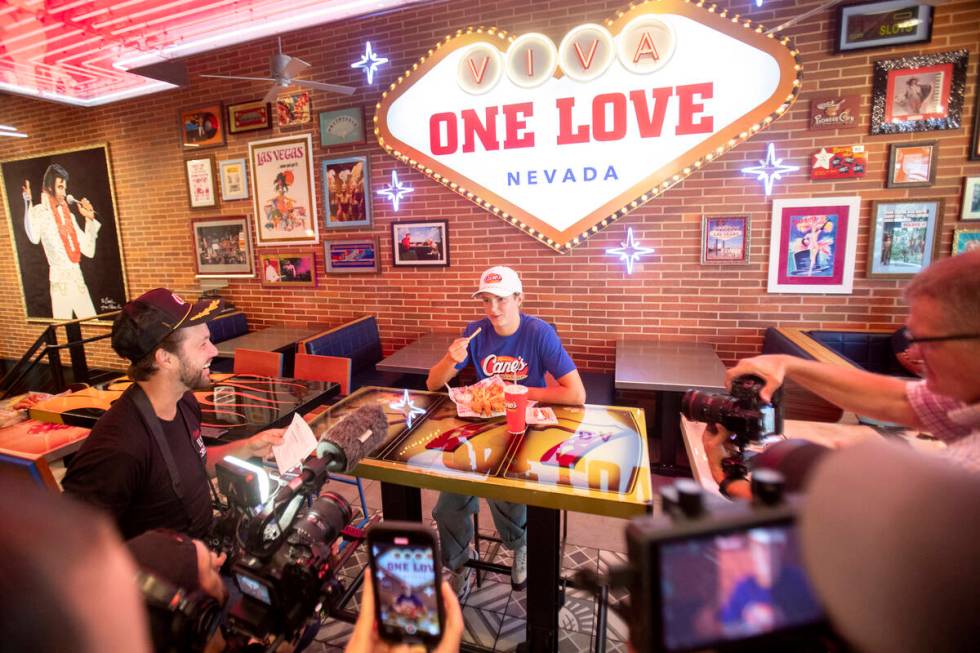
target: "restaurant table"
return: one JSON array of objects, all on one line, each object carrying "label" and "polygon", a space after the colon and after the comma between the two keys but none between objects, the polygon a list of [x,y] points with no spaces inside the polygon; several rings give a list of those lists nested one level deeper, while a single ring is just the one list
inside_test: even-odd
[{"label": "restaurant table", "polygon": [[292,377],[296,346],[298,341],[311,337],[323,330],[309,327],[296,327],[274,326],[229,339],[216,344],[219,358],[233,358],[236,349],[246,349],[250,350],[283,353],[283,377]]},{"label": "restaurant table", "polygon": [[687,470],[676,466],[676,453],[681,437],[679,422],[681,400],[685,391],[689,389],[724,391],[725,368],[710,344],[654,341],[635,338],[622,338],[616,343],[615,387],[619,389],[649,391],[655,392],[655,421],[654,430],[660,439],[660,453],[658,462],[650,466],[655,473],[667,475],[687,475]]},{"label": "restaurant table", "polygon": [[408,374],[415,374],[426,375],[432,366],[436,364],[446,353],[450,344],[461,334],[439,333],[433,333],[422,337],[395,352],[375,365],[376,369],[380,371]]},{"label": "restaurant table", "polygon": [[524,434],[507,434],[504,416],[483,419],[458,417],[455,405],[444,393],[365,387],[329,408],[310,423],[318,437],[347,414],[363,405],[381,404],[389,421],[385,442],[355,468],[354,475],[381,481],[383,518],[422,521],[420,489],[424,488],[527,504],[528,570],[526,647],[532,651],[556,651],[558,642],[558,612],[561,606],[560,573],[560,510],[569,510],[623,518],[649,513],[652,497],[644,413],[640,408],[594,406],[553,406],[559,423],[552,425],[530,425]]}]

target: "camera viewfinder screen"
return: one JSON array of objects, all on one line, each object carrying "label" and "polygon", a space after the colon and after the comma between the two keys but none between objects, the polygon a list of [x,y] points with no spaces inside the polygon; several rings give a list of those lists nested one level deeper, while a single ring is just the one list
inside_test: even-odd
[{"label": "camera viewfinder screen", "polygon": [[388,542],[374,542],[371,547],[376,564],[374,581],[380,614],[380,621],[390,629],[395,629],[410,635],[425,635],[438,637],[440,632],[437,589],[435,581],[434,554],[432,547],[421,544],[407,544],[401,545]]},{"label": "camera viewfinder screen", "polygon": [[817,622],[823,617],[823,611],[816,599],[802,567],[796,533],[792,525],[771,525],[737,532],[663,544],[660,551],[661,593],[664,646],[669,650],[694,648],[717,642],[734,641]]},{"label": "camera viewfinder screen", "polygon": [[268,587],[261,582],[249,576],[240,573],[236,575],[237,583],[242,593],[255,599],[267,605],[271,605],[271,599]]}]

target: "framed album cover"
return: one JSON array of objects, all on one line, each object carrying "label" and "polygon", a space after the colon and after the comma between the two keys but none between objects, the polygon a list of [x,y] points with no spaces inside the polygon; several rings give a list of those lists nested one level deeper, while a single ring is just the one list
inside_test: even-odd
[{"label": "framed album cover", "polygon": [[196,107],[180,111],[179,120],[181,143],[183,150],[195,150],[225,145],[224,120],[224,111],[222,103],[217,103]]},{"label": "framed album cover", "polygon": [[853,285],[860,201],[860,196],[846,196],[809,199],[775,199],[773,205],[768,284],[768,293],[804,293],[851,294]]},{"label": "framed album cover", "polygon": [[319,237],[312,157],[312,138],[310,134],[303,134],[259,141],[249,142],[249,165],[251,170],[253,202],[258,246],[313,244],[319,243]]},{"label": "framed album cover", "polygon": [[185,165],[189,202],[191,208],[215,207],[217,203],[217,197],[214,170],[214,161],[212,157],[211,156],[185,160]]},{"label": "framed album cover", "polygon": [[901,278],[912,277],[933,262],[943,213],[943,201],[938,199],[917,201],[874,201],[872,207],[872,224],[868,256],[867,278]]},{"label": "framed album cover", "polygon": [[311,110],[310,93],[306,91],[299,91],[278,96],[276,100],[276,108],[277,124],[279,128],[287,128],[305,125],[311,122]]},{"label": "framed album cover", "polygon": [[369,238],[324,241],[325,269],[328,274],[375,273],[379,271],[379,254],[378,239],[374,237]]},{"label": "framed album cover", "polygon": [[228,105],[228,132],[233,134],[272,128],[272,116],[270,104],[261,100],[256,100],[249,102]]},{"label": "framed album cover", "polygon": [[937,141],[896,144],[891,144],[886,186],[890,188],[925,187],[931,186],[935,183],[937,163],[938,145]]},{"label": "framed album cover", "polygon": [[976,251],[980,250],[980,227],[956,227],[953,233],[952,254],[955,255],[970,251]]},{"label": "framed album cover", "polygon": [[980,176],[966,177],[964,181],[964,190],[962,199],[961,220],[980,220]]},{"label": "framed album cover", "polygon": [[718,217],[702,216],[701,264],[743,265],[749,263],[749,220],[748,216]]},{"label": "framed album cover", "polygon": [[906,133],[960,128],[964,97],[968,50],[957,51],[878,61],[874,62],[871,122],[871,134]]},{"label": "framed album cover", "polygon": [[393,261],[394,266],[449,266],[449,260],[448,221],[419,221],[417,222],[400,222],[392,223]]},{"label": "framed album cover", "polygon": [[219,161],[218,166],[222,200],[235,200],[248,199],[248,182],[246,160],[242,158]]},{"label": "framed album cover", "polygon": [[259,255],[259,270],[262,287],[316,287],[315,255],[313,251],[306,252],[290,252]]},{"label": "framed album cover", "polygon": [[207,218],[191,218],[191,224],[195,253],[196,276],[200,278],[221,278],[254,277],[253,257],[248,216],[222,216]]},{"label": "framed album cover", "polygon": [[834,49],[836,54],[862,49],[883,48],[915,43],[926,43],[931,40],[932,22],[932,8],[929,4],[904,0],[888,0],[879,2],[863,2],[837,6],[837,28]]},{"label": "framed album cover", "polygon": [[326,229],[342,229],[371,226],[371,198],[367,187],[368,173],[368,156],[357,156],[321,161],[321,174],[326,200]]},{"label": "framed album cover", "polygon": [[365,142],[365,132],[363,108],[358,106],[343,109],[323,112],[319,113],[319,119],[321,146],[327,147],[339,145],[360,144]]}]

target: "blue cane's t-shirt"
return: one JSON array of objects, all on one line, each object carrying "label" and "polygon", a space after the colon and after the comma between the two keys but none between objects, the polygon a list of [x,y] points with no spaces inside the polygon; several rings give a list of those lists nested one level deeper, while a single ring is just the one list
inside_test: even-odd
[{"label": "blue cane's t-shirt", "polygon": [[531,387],[545,387],[545,373],[549,371],[556,380],[577,368],[563,347],[559,338],[552,326],[540,319],[521,313],[518,331],[508,336],[499,336],[488,317],[469,323],[464,330],[464,337],[471,335],[478,327],[483,329],[469,344],[467,359],[455,366],[458,371],[472,364],[477,372],[478,380],[497,374],[509,382],[515,378],[518,383]]}]

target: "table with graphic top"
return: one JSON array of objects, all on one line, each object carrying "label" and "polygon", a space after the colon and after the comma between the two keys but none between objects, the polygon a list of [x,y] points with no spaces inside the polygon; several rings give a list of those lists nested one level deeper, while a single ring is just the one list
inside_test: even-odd
[{"label": "table with graphic top", "polygon": [[354,475],[381,481],[384,518],[422,521],[420,488],[527,504],[528,558],[528,598],[527,645],[531,651],[557,651],[558,611],[560,607],[560,510],[568,510],[624,518],[649,513],[652,498],[644,412],[637,408],[598,406],[552,406],[559,423],[552,425],[530,425],[524,434],[508,434],[503,416],[484,419],[458,417],[455,404],[443,393],[364,387],[310,422],[315,434],[322,435],[347,414],[363,405],[382,404],[389,424],[387,439],[355,468]]}]

